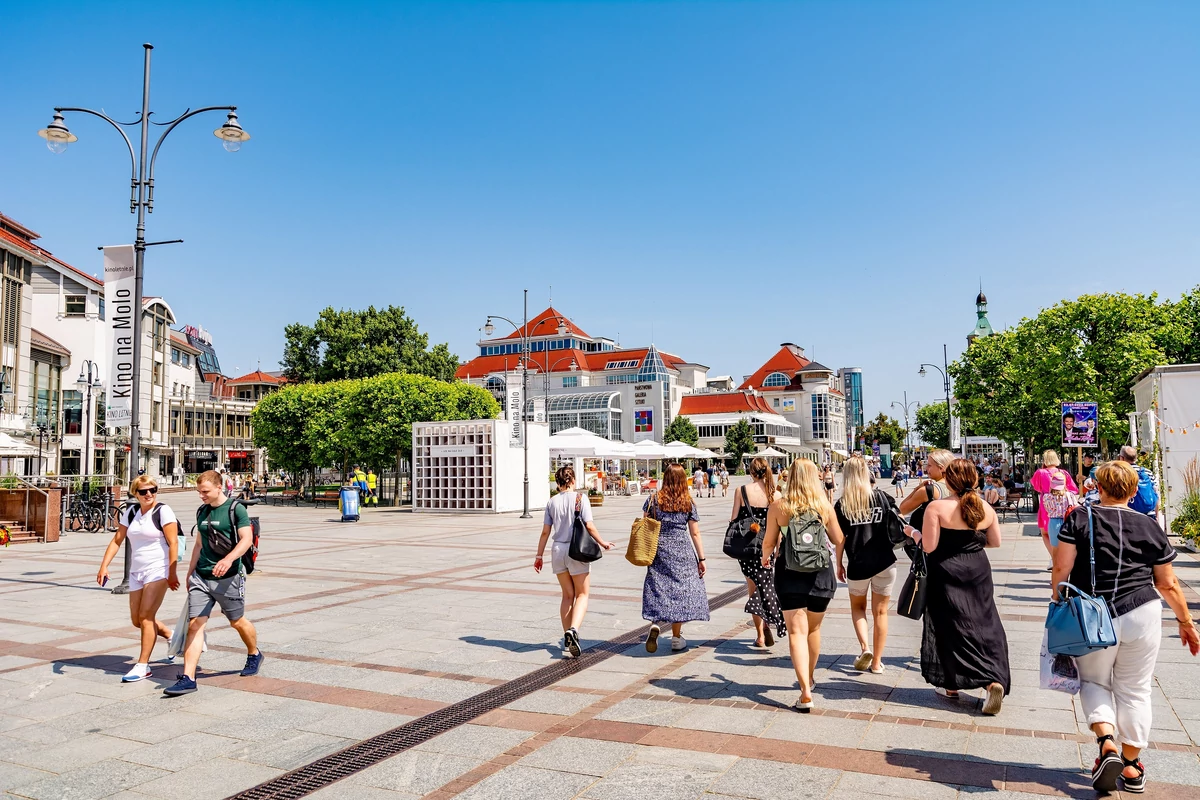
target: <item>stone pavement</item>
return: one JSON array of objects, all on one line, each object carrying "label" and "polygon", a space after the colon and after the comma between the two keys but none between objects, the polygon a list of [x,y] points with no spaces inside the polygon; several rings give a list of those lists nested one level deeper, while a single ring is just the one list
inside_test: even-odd
[{"label": "stone pavement", "polygon": [[[171,701],[160,696],[179,668],[155,663],[153,680],[125,686],[119,682],[137,649],[125,599],[96,588],[94,578],[106,536],[74,533],[58,544],[12,547],[0,553],[0,789],[22,798],[222,798],[440,708],[510,681],[558,659],[557,583],[530,566],[541,524],[514,516],[436,516],[370,509],[358,524],[339,524],[330,510],[265,507],[261,568],[248,582],[249,617],[257,624],[266,659],[260,677],[239,678],[245,650],[223,620],[213,619],[198,693]],[[1049,581],[1041,540],[1010,524],[1002,548],[989,552],[1010,644],[1014,688],[998,718],[980,716],[978,694],[954,704],[940,698],[919,678],[919,625],[893,616],[884,675],[855,673],[849,663],[857,653],[843,588],[825,621],[814,714],[799,715],[787,709],[798,694],[784,639],[770,651],[755,650],[740,600],[685,628],[692,647],[682,655],[634,647],[311,795],[320,798],[675,798],[906,798],[1092,796],[1085,776],[1095,750],[1073,697],[1038,689],[1038,651]],[[1145,753],[1153,797],[1200,798],[1200,671],[1175,638],[1171,624],[1157,669],[1153,747]],[[639,499],[610,497],[596,515],[599,528],[620,547],[595,566],[585,648],[640,626],[641,571],[620,557]],[[743,583],[736,564],[719,553],[731,499],[699,500],[712,597]],[[1199,601],[1200,561],[1183,554],[1177,570]],[[184,598],[170,593],[159,616],[172,625]],[[196,502],[190,495],[166,496],[186,518]]]}]

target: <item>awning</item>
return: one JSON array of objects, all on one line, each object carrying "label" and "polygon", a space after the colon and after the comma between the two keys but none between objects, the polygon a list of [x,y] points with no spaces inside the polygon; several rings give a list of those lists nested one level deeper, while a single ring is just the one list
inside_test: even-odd
[{"label": "awning", "polygon": [[37,448],[27,443],[18,440],[7,434],[0,433],[0,457],[21,457],[36,456],[39,452]]}]

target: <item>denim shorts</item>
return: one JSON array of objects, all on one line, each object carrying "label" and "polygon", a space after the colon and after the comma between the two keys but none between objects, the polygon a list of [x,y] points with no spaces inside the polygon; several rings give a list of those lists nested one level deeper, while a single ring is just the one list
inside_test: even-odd
[{"label": "denim shorts", "polygon": [[1064,523],[1064,518],[1048,518],[1048,531],[1050,544],[1056,547],[1059,543],[1059,534]]}]

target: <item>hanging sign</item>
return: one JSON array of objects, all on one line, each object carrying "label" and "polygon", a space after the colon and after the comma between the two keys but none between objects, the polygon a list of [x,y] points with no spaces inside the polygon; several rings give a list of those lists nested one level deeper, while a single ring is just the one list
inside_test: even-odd
[{"label": "hanging sign", "polygon": [[506,394],[506,418],[509,431],[509,446],[514,447],[522,447],[524,442],[524,424],[522,420],[524,408],[524,393],[522,385],[518,384],[508,388]]},{"label": "hanging sign", "polygon": [[128,427],[131,422],[134,364],[134,322],[135,257],[133,245],[103,247],[105,301],[107,318],[111,327],[111,343],[109,355],[109,380],[106,395],[106,425],[110,428]]},{"label": "hanging sign", "polygon": [[1067,447],[1096,447],[1098,443],[1098,405],[1094,402],[1063,402],[1061,408],[1062,446]]}]

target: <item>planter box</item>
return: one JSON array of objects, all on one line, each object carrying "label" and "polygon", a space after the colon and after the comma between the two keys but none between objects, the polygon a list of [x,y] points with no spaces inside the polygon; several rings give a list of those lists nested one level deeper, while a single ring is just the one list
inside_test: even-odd
[{"label": "planter box", "polygon": [[588,495],[588,500],[591,506],[595,507],[603,505],[604,499],[604,495]]}]

